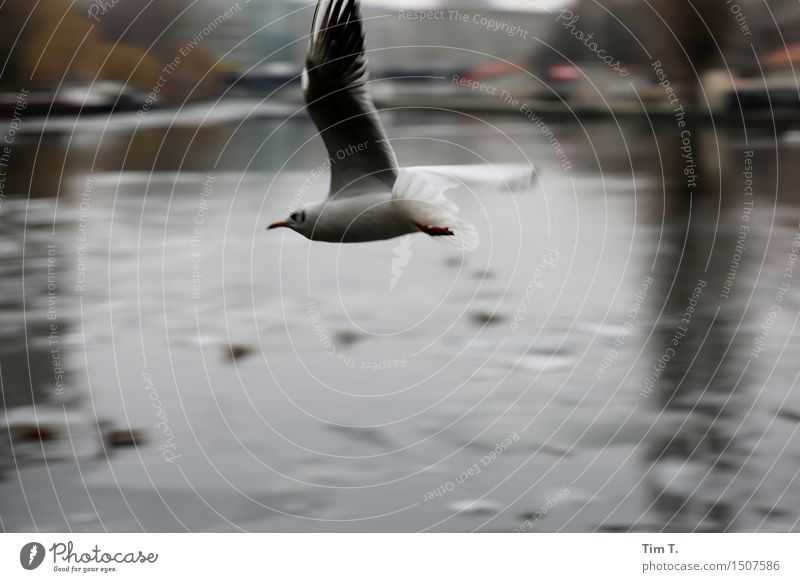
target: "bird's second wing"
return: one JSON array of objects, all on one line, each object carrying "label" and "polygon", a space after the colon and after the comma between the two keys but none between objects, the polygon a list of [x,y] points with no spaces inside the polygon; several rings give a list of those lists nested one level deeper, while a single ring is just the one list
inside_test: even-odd
[{"label": "bird's second wing", "polygon": [[487,191],[498,191],[512,193],[521,192],[529,189],[538,182],[538,176],[536,171],[532,166],[525,164],[480,164],[472,165],[421,166],[405,168],[415,174],[424,176],[427,180],[445,191],[451,188],[464,187],[472,190]]},{"label": "bird's second wing", "polygon": [[320,0],[315,11],[304,74],[304,91],[309,112],[325,143],[331,162],[331,196],[354,195],[376,189],[391,189],[397,176],[397,162],[367,88],[368,72],[365,54],[364,32],[357,0]]}]

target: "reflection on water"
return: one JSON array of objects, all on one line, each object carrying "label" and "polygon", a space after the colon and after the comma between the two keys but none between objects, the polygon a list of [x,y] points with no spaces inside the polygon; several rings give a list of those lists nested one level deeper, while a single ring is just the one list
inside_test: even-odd
[{"label": "reflection on water", "polygon": [[799,514],[797,433],[800,405],[796,395],[797,297],[793,284],[800,215],[794,189],[797,149],[789,134],[696,131],[693,141],[702,192],[687,197],[683,159],[669,129],[605,124],[553,128],[572,163],[569,171],[524,120],[497,118],[492,125],[441,114],[399,113],[387,117],[398,155],[405,165],[535,161],[541,184],[530,193],[460,192],[458,203],[483,234],[480,250],[464,258],[426,238],[337,247],[263,229],[295,202],[325,195],[325,177],[307,179],[323,158],[322,146],[309,122],[266,117],[168,128],[56,129],[17,135],[0,210],[0,334],[0,372],[4,409],[0,465],[0,514],[4,530],[490,530],[495,531],[796,530]]},{"label": "reflection on water", "polygon": [[671,197],[679,201],[666,216],[681,227],[674,230],[667,242],[680,251],[673,264],[665,267],[661,276],[670,281],[663,315],[657,328],[659,349],[649,378],[659,378],[652,392],[658,414],[646,443],[646,460],[651,464],[645,475],[649,490],[653,524],[675,531],[795,530],[797,517],[784,505],[796,475],[790,449],[797,425],[782,423],[795,378],[781,373],[787,352],[791,351],[796,312],[791,292],[794,265],[800,245],[797,209],[791,189],[780,189],[774,178],[788,160],[776,160],[774,148],[756,147],[751,136],[724,134],[713,140],[709,129],[703,137],[716,147],[699,150],[699,155],[717,159],[717,167],[705,162],[708,173],[699,178],[701,190],[691,197],[681,196],[681,185],[672,185]]}]

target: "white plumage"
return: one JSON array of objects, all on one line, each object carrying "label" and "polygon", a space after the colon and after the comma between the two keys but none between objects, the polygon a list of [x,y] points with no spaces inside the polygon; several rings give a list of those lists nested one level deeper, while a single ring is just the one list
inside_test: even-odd
[{"label": "white plumage", "polygon": [[435,166],[400,169],[366,85],[368,78],[363,29],[357,0],[319,0],[315,12],[302,82],[308,110],[325,143],[331,163],[330,192],[326,200],[304,206],[284,220],[273,223],[267,228],[288,227],[312,240],[339,243],[381,240],[418,232],[424,232],[459,249],[470,251],[478,247],[479,234],[473,225],[457,216],[458,207],[444,195],[446,191],[458,186],[520,189],[530,185],[533,173],[530,167],[510,166],[481,167]]}]

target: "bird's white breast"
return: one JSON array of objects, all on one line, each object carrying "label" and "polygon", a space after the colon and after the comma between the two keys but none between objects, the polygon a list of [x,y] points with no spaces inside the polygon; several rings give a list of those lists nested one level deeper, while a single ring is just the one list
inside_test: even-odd
[{"label": "bird's white breast", "polygon": [[389,192],[348,197],[335,198],[324,205],[315,224],[310,239],[329,242],[362,242],[387,239],[414,232],[418,229],[397,208]]}]

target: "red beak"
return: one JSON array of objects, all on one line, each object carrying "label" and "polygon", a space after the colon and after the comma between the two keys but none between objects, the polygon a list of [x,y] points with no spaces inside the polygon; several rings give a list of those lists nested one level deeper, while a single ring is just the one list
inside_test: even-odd
[{"label": "red beak", "polygon": [[267,227],[267,230],[276,228],[281,227],[286,227],[288,226],[286,222],[284,221],[278,221],[271,224]]}]

